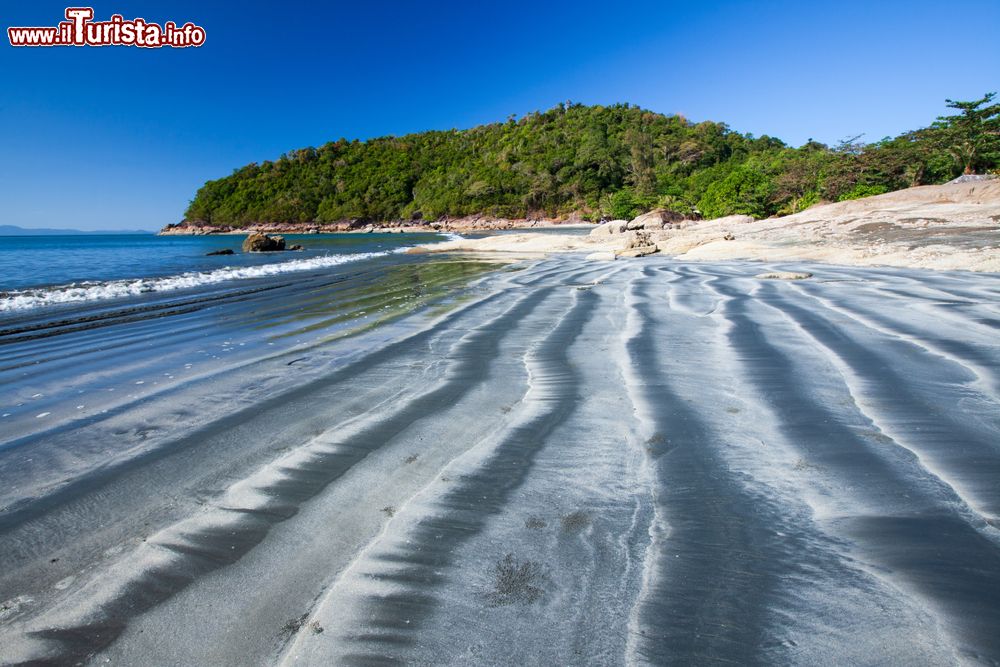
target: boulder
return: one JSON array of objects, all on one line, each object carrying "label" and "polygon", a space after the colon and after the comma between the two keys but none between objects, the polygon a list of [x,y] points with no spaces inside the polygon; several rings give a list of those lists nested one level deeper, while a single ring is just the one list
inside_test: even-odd
[{"label": "boulder", "polygon": [[226,248],[227,249],[222,249],[206,253],[206,256],[234,255],[234,251],[232,249]]},{"label": "boulder", "polygon": [[270,236],[266,234],[256,232],[251,234],[243,241],[242,248],[244,252],[262,252],[281,251],[285,250],[285,239],[281,236]]},{"label": "boulder", "polygon": [[997,175],[991,174],[964,174],[950,181],[945,185],[959,184],[973,182],[979,182],[995,180],[999,178]]},{"label": "boulder", "polygon": [[684,220],[684,217],[678,213],[664,209],[656,209],[638,216],[626,224],[628,230],[658,230],[666,228],[670,228]]},{"label": "boulder", "polygon": [[623,248],[625,250],[653,245],[654,242],[650,233],[643,230],[629,231],[625,235],[625,242]]},{"label": "boulder", "polygon": [[624,220],[614,220],[604,223],[591,230],[590,236],[612,236],[624,232],[628,224],[628,222]]},{"label": "boulder", "polygon": [[288,247],[287,250],[292,251],[301,251],[305,249],[301,244],[295,244]]},{"label": "boulder", "polygon": [[652,245],[648,245],[646,246],[640,246],[627,249],[618,252],[617,257],[634,258],[650,255],[659,252],[658,246]]}]

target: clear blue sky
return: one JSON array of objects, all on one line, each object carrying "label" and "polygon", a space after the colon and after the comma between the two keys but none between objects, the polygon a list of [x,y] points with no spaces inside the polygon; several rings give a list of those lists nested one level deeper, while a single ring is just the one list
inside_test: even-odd
[{"label": "clear blue sky", "polygon": [[[309,2],[298,0],[232,3],[228,11],[222,2],[143,2],[111,0],[94,5],[97,20],[117,13],[159,23],[192,21],[207,29],[207,43],[199,49],[76,48],[12,49],[4,37],[0,52],[0,224],[53,227],[154,229],[178,220],[199,185],[248,162],[275,158],[287,150],[334,140],[470,126],[549,107],[566,100],[587,103],[629,102],[657,111],[725,122],[738,131],[773,135],[797,146],[811,137],[829,143],[863,132],[867,141],[923,126],[945,111],[944,98],[969,99],[1000,88],[1000,0],[821,2],[487,2]],[[0,3],[3,27],[57,24],[67,4],[36,0]]]}]

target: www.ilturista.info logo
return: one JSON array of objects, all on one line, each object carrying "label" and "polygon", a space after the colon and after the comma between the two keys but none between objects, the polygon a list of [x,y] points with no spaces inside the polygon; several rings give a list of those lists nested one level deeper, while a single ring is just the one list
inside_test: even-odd
[{"label": "www.ilturista.info logo", "polygon": [[161,26],[155,23],[148,23],[142,18],[126,20],[119,14],[112,15],[108,21],[93,21],[94,9],[89,7],[70,7],[65,10],[66,21],[62,21],[55,27],[8,27],[7,32],[12,47],[94,46],[134,46],[146,48],[171,47],[199,47],[205,43],[206,30],[188,21],[181,27],[171,20]]}]

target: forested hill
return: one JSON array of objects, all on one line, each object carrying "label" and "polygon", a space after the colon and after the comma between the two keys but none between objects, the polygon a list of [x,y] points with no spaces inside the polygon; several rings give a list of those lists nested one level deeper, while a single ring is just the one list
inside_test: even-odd
[{"label": "forested hill", "polygon": [[[667,116],[629,105],[589,106],[575,104],[466,130],[434,131],[362,141],[339,140],[319,147],[295,150],[274,161],[250,164],[201,187],[185,214],[188,222],[236,227],[255,222],[281,223],[357,221],[428,220],[477,214],[509,218],[569,216],[624,218],[657,206],[707,218],[741,212],[759,217],[797,211],[820,200],[835,201],[951,179],[967,167],[941,142],[941,132],[927,128],[868,145],[849,140],[834,148],[814,142],[792,149],[778,139],[740,134],[717,122],[692,122],[680,116]],[[996,154],[984,153],[977,158],[986,168],[995,167]]]}]

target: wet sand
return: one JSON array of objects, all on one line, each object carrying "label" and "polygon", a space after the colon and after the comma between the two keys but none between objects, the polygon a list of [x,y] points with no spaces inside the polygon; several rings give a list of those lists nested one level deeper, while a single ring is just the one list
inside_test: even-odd
[{"label": "wet sand", "polygon": [[[267,279],[236,291],[152,298],[128,309],[106,305],[63,311],[58,323],[31,315],[2,321],[3,441],[0,447],[0,661],[114,664],[997,664],[1000,654],[1000,275],[845,267],[806,263],[684,262],[658,257],[602,263],[565,255],[504,266],[407,258],[292,281]],[[807,271],[806,281],[760,280],[764,271]]]}]

